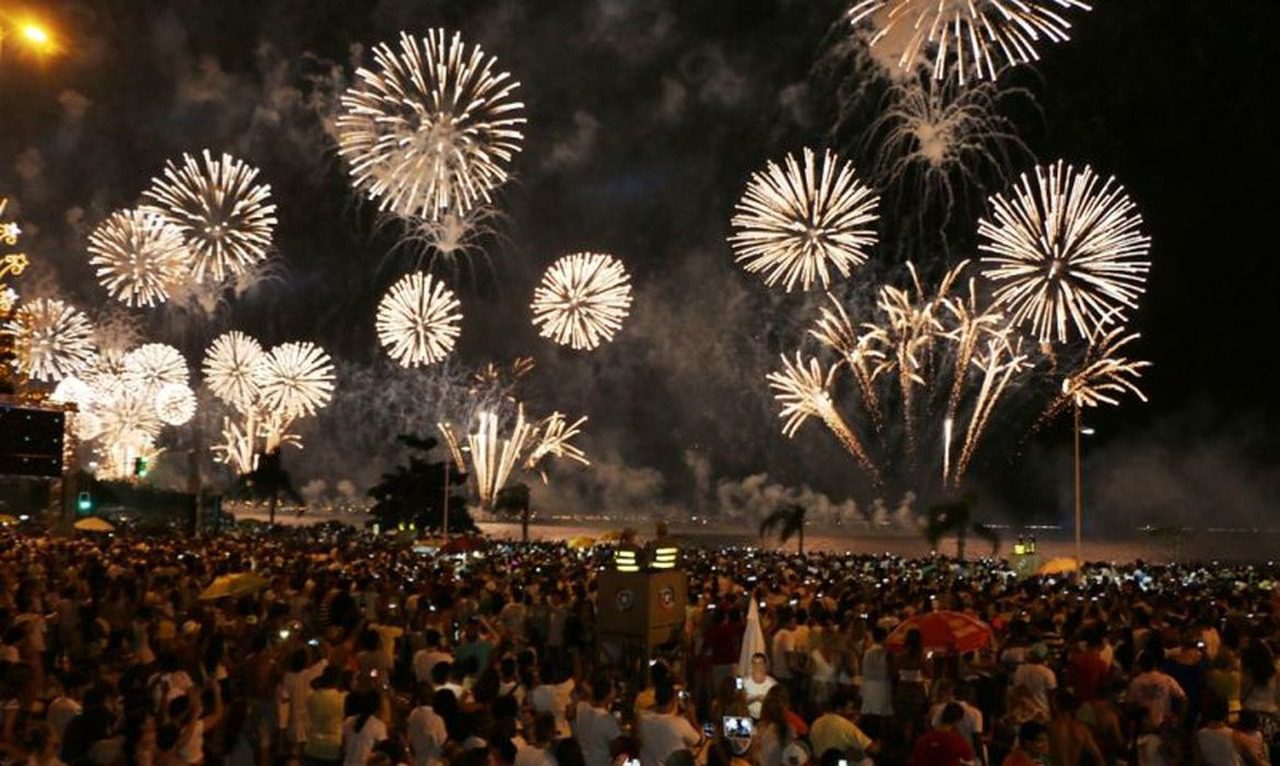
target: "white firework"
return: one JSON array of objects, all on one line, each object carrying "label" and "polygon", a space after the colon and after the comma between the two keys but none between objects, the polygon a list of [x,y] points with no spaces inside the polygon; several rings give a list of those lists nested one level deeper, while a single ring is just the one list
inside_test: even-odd
[{"label": "white firework", "polygon": [[441,282],[419,271],[406,276],[394,284],[379,304],[376,317],[376,328],[379,339],[389,356],[403,366],[410,367],[432,364],[445,358],[453,348],[460,331],[461,316],[459,299]]},{"label": "white firework", "polygon": [[995,79],[1003,68],[1038,61],[1037,46],[1043,42],[1060,43],[1069,39],[1071,24],[1063,13],[1074,9],[1088,11],[1092,7],[1081,0],[857,0],[848,12],[848,19],[856,28],[866,24],[872,28],[866,41],[873,54],[892,75],[896,71],[912,72],[926,67],[935,79],[942,79],[953,73],[962,85],[967,79]]},{"label": "white firework", "polygon": [[243,411],[251,406],[258,397],[259,391],[255,370],[265,353],[257,340],[241,332],[231,331],[217,337],[206,351],[202,368],[206,381],[213,393],[225,402]]},{"label": "white firework", "polygon": [[154,402],[157,416],[163,423],[173,426],[179,426],[189,422],[196,412],[197,404],[194,392],[186,385],[174,383],[162,385],[156,394]]},{"label": "white firework", "polygon": [[57,403],[74,404],[83,408],[94,401],[94,391],[85,381],[73,374],[65,377],[59,382],[50,396],[50,401]]},{"label": "white firework", "polygon": [[1103,183],[1089,166],[1079,171],[1061,162],[1035,168],[1035,185],[1025,173],[1009,198],[999,194],[990,199],[994,217],[979,220],[980,249],[990,254],[982,258],[984,276],[995,283],[995,307],[1005,309],[1012,324],[1028,324],[1041,342],[1067,341],[1073,329],[1084,340],[1102,335],[1110,323],[1123,323],[1127,310],[1136,308],[1150,268],[1149,254],[1150,238],[1141,233],[1142,218],[1121,185],[1110,177]]},{"label": "white firework", "polygon": [[177,349],[166,344],[150,343],[142,346],[128,353],[124,360],[124,382],[126,387],[144,396],[154,396],[164,385],[176,384],[185,386],[190,378],[186,360]]},{"label": "white firework", "polygon": [[108,294],[130,306],[152,306],[166,301],[173,285],[185,277],[191,269],[190,254],[181,231],[153,211],[131,209],[113,213],[91,233],[87,250],[91,253],[90,264],[98,267],[95,274]]},{"label": "white firework", "polygon": [[401,32],[398,52],[385,42],[372,48],[376,66],[357,70],[358,82],[343,94],[337,123],[339,154],[346,160],[353,183],[383,210],[400,216],[436,220],[449,211],[459,215],[491,199],[491,192],[508,179],[507,165],[520,150],[523,104],[512,99],[519,84],[496,68],[496,59],[477,46],[466,45],[456,33],[450,39],[443,29],[435,29],[424,39]]},{"label": "white firework", "polygon": [[329,403],[334,389],[334,368],[331,358],[324,350],[309,342],[288,342],[275,347],[260,358],[254,369],[254,375],[259,389],[261,405],[265,411],[277,413],[282,417],[291,418],[312,414]]},{"label": "white firework", "polygon": [[90,322],[81,311],[57,299],[40,298],[21,305],[5,328],[15,337],[19,369],[34,380],[54,382],[88,367],[94,361],[94,333]]},{"label": "white firework", "polygon": [[560,258],[548,268],[535,292],[532,306],[534,323],[542,336],[578,350],[590,350],[612,339],[628,314],[632,299],[630,279],[621,261],[610,255],[597,253],[575,253]]},{"label": "white firework", "polygon": [[153,202],[146,209],[157,213],[180,231],[193,259],[191,272],[195,282],[203,282],[208,276],[215,282],[222,282],[227,276],[240,274],[265,258],[271,247],[274,228],[277,222],[270,185],[257,183],[259,170],[225,153],[217,160],[206,149],[199,159],[185,153],[180,162],[168,161],[162,175],[153,179],[151,186],[143,194]]},{"label": "white firework", "polygon": [[797,285],[806,290],[819,281],[825,289],[831,281],[832,268],[844,278],[867,259],[867,250],[876,243],[877,194],[858,178],[851,163],[844,162],[828,149],[819,159],[812,149],[804,148],[801,155],[789,154],[780,165],[770,160],[765,170],[753,174],[731,220],[735,232],[728,238],[737,259],[749,273],[763,273],[767,285],[783,284],[788,293]]}]

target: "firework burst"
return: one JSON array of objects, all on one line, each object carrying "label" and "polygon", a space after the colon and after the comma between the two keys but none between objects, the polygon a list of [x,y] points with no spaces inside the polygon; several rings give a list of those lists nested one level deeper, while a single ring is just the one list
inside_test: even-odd
[{"label": "firework burst", "polygon": [[865,43],[890,72],[895,70],[913,72],[926,67],[935,79],[942,79],[952,71],[962,85],[968,79],[995,79],[1004,67],[1029,63],[1040,59],[1036,48],[1041,42],[1060,43],[1069,39],[1071,24],[1063,13],[1072,10],[1090,10],[1090,6],[1079,0],[897,0],[858,0],[848,12],[848,19],[856,28],[866,24],[872,28]]},{"label": "firework burst", "polygon": [[861,441],[835,408],[830,391],[836,368],[825,370],[816,358],[809,358],[807,365],[797,351],[794,363],[783,355],[783,370],[769,373],[768,382],[782,408],[779,416],[785,420],[782,432],[791,438],[810,417],[818,418],[825,424],[876,483],[880,482],[879,472]]},{"label": "firework burst", "polygon": [[143,210],[124,210],[112,214],[90,234],[88,248],[91,265],[97,266],[96,276],[108,294],[130,306],[152,306],[166,301],[173,284],[181,279],[190,269],[189,254],[181,232],[156,213]]},{"label": "firework burst", "polygon": [[800,156],[788,155],[781,165],[770,161],[764,171],[753,174],[730,222],[736,231],[728,238],[738,261],[750,273],[763,273],[767,286],[782,282],[789,293],[798,283],[806,291],[817,281],[825,288],[830,284],[832,268],[844,278],[867,259],[867,250],[877,241],[873,223],[877,218],[878,196],[856,176],[853,166],[826,150],[820,160],[811,148],[804,148]]},{"label": "firework burst", "polygon": [[147,207],[180,231],[193,260],[191,271],[194,281],[202,282],[208,277],[219,284],[229,275],[240,274],[267,257],[276,221],[270,185],[256,183],[259,170],[225,153],[217,161],[206,149],[200,159],[184,153],[180,163],[171,161],[143,194],[153,202]]},{"label": "firework burst", "polygon": [[577,350],[591,350],[612,339],[628,314],[632,299],[630,279],[622,263],[612,256],[598,253],[575,253],[560,258],[547,270],[535,292],[532,307],[534,325],[538,327],[541,336]]},{"label": "firework burst", "polygon": [[343,94],[337,122],[339,153],[346,161],[354,184],[382,209],[400,216],[437,220],[448,211],[463,215],[477,204],[490,202],[491,192],[507,180],[507,165],[520,150],[523,104],[512,98],[519,84],[496,68],[496,59],[478,47],[465,44],[458,33],[449,38],[444,30],[435,29],[422,39],[401,32],[398,52],[385,42],[374,47],[375,69],[358,69],[358,82]]},{"label": "firework burst", "polygon": [[290,418],[313,414],[328,403],[334,390],[334,368],[331,358],[324,350],[309,342],[291,342],[279,345],[260,358],[255,366],[254,375],[259,388],[261,405],[265,410]]},{"label": "firework burst", "polygon": [[150,343],[142,346],[128,353],[124,358],[124,369],[123,382],[125,387],[135,391],[144,396],[153,396],[162,388],[168,385],[177,385],[186,386],[189,379],[189,373],[185,359],[177,349],[166,344]]},{"label": "firework burst", "polygon": [[393,286],[379,304],[376,319],[376,328],[379,340],[392,358],[403,366],[410,367],[432,364],[444,358],[451,352],[460,333],[460,303],[454,294],[441,282],[419,271],[405,276]]},{"label": "firework burst", "polygon": [[155,396],[154,400],[157,417],[166,425],[179,426],[189,422],[196,412],[197,404],[194,392],[186,385],[174,383],[169,383],[160,387]]},{"label": "firework burst", "polygon": [[1123,322],[1125,310],[1135,308],[1146,283],[1150,239],[1140,232],[1142,220],[1124,189],[1111,178],[1102,183],[1088,166],[1079,172],[1061,162],[1035,168],[1036,185],[1024,174],[1011,199],[998,194],[990,199],[994,218],[979,221],[980,250],[992,254],[983,258],[984,276],[996,284],[994,295],[996,304],[1009,312],[1012,324],[1028,324],[1042,343],[1067,341],[1073,327],[1078,337],[1091,338],[1104,332],[1108,322]]},{"label": "firework burst", "polygon": [[6,329],[14,336],[19,368],[24,374],[35,380],[53,382],[86,368],[94,361],[94,338],[93,329],[87,317],[77,309],[57,299],[40,298],[21,305]]},{"label": "firework burst", "polygon": [[206,350],[203,363],[203,371],[206,381],[213,393],[225,402],[242,411],[247,410],[258,397],[259,391],[255,370],[264,355],[262,347],[256,339],[236,330],[219,335]]},{"label": "firework burst", "polygon": [[1147,399],[1138,383],[1144,369],[1150,366],[1150,362],[1130,359],[1123,348],[1140,337],[1137,333],[1126,333],[1122,327],[1115,327],[1103,334],[1087,348],[1078,367],[1063,378],[1060,393],[1040,416],[1040,423],[1048,422],[1072,404],[1080,407],[1117,406],[1122,395],[1131,394],[1146,403]]}]

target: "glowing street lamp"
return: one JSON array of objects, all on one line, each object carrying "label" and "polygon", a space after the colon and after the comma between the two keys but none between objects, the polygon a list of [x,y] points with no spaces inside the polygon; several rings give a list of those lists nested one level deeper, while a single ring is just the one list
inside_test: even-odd
[{"label": "glowing street lamp", "polygon": [[7,23],[0,20],[0,56],[2,56],[6,39],[11,36],[15,38],[35,53],[44,54],[56,52],[57,43],[53,34],[48,27],[34,20],[23,20],[15,23]]}]

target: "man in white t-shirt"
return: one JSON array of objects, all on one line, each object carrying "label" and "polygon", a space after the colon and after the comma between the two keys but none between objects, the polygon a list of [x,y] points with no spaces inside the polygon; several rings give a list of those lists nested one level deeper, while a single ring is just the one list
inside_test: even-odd
[{"label": "man in white t-shirt", "polygon": [[940,690],[939,697],[940,701],[932,706],[930,713],[930,725],[935,728],[940,727],[942,714],[948,703],[959,704],[963,712],[963,718],[955,724],[956,730],[977,752],[981,752],[981,744],[984,722],[982,712],[968,701],[969,691],[966,687],[948,687]]},{"label": "man in white t-shirt", "polygon": [[1024,688],[1028,696],[1029,706],[1046,717],[1051,715],[1050,695],[1057,687],[1056,674],[1044,664],[1048,657],[1048,648],[1043,644],[1037,643],[1027,652],[1027,662],[1019,666],[1013,675],[1012,686]]},{"label": "man in white t-shirt", "polygon": [[691,707],[682,713],[677,710],[676,690],[668,681],[659,685],[655,691],[656,712],[641,714],[638,727],[641,766],[663,766],[671,755],[681,750],[696,751],[701,744],[702,737],[693,720]]},{"label": "man in white t-shirt", "polygon": [[610,766],[611,745],[621,734],[621,730],[616,719],[610,711],[614,696],[613,684],[607,677],[602,675],[591,681],[591,702],[580,702],[577,706],[573,723],[573,734],[582,749],[585,766]]},{"label": "man in white t-shirt", "polygon": [[431,673],[437,663],[444,662],[453,663],[453,655],[444,649],[442,636],[437,629],[428,629],[425,633],[425,647],[415,652],[412,661],[414,674],[418,683],[425,683],[431,681]]},{"label": "man in white t-shirt", "polygon": [[1125,700],[1142,708],[1146,711],[1148,723],[1159,726],[1172,714],[1175,702],[1185,701],[1187,697],[1179,683],[1170,676],[1156,669],[1154,656],[1149,652],[1145,652],[1139,656],[1138,664],[1141,671],[1130,683]]},{"label": "man in white t-shirt", "polygon": [[421,685],[418,696],[419,705],[411,711],[406,722],[406,731],[413,758],[413,766],[444,766],[442,756],[444,743],[449,739],[443,718],[436,713],[430,705],[431,690],[429,686]]},{"label": "man in white t-shirt", "polygon": [[529,703],[536,713],[551,713],[556,721],[557,737],[571,737],[571,729],[567,717],[575,685],[573,678],[563,678],[554,683],[550,675],[552,671],[547,669],[548,677],[540,679],[541,683],[534,686],[529,695]]},{"label": "man in white t-shirt", "polygon": [[764,653],[755,653],[751,661],[751,673],[743,682],[743,690],[747,699],[748,711],[752,718],[758,720],[760,716],[763,701],[768,692],[777,682],[768,672],[768,664]]},{"label": "man in white t-shirt", "polygon": [[540,713],[535,716],[533,730],[533,741],[522,748],[517,744],[518,749],[513,766],[557,766],[554,756],[550,753],[550,749],[556,737],[556,724],[553,716],[548,713]]}]

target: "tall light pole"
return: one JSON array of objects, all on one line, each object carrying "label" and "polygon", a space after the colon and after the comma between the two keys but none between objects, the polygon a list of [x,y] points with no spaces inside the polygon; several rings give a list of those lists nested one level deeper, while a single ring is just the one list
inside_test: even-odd
[{"label": "tall light pole", "polygon": [[1074,404],[1074,483],[1075,547],[1075,558],[1078,563],[1082,563],[1082,507],[1081,484],[1081,408],[1078,397]]}]

